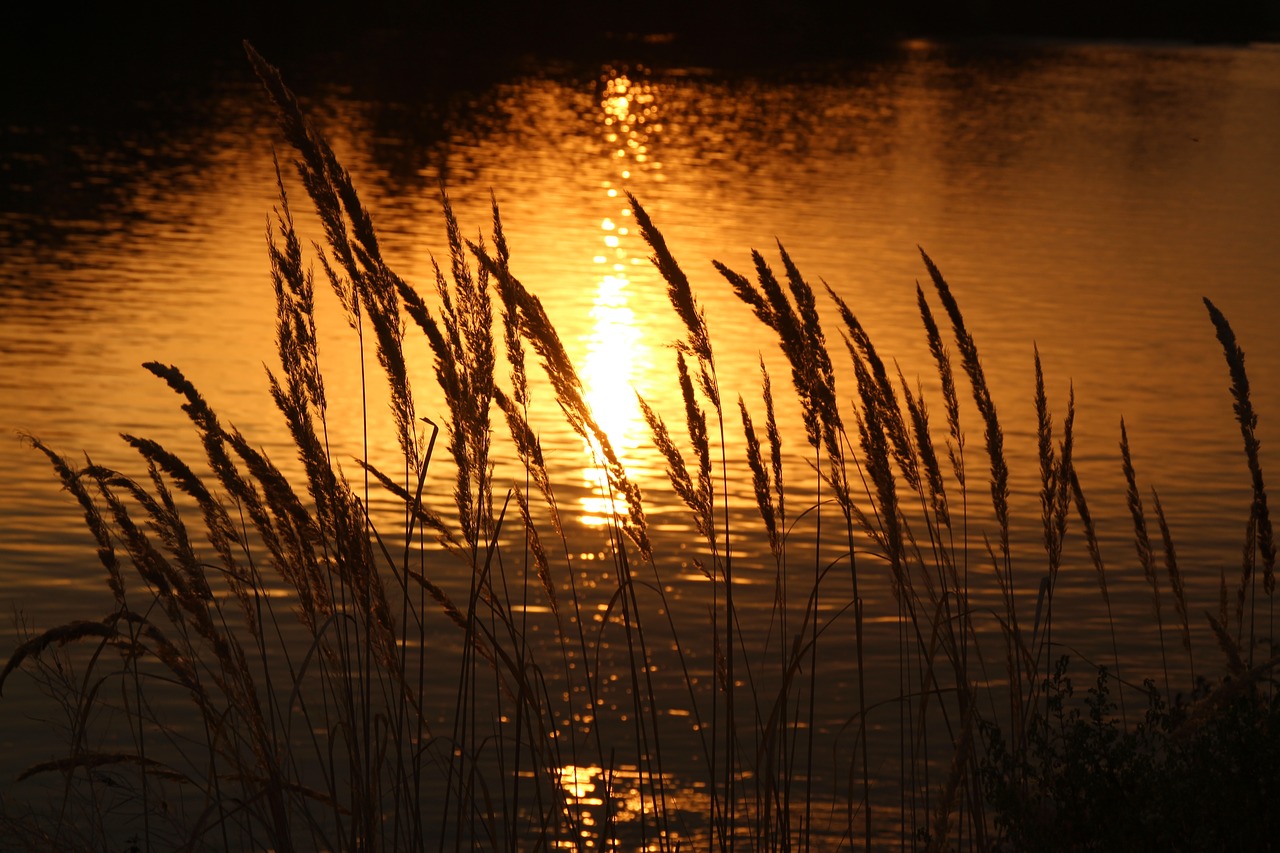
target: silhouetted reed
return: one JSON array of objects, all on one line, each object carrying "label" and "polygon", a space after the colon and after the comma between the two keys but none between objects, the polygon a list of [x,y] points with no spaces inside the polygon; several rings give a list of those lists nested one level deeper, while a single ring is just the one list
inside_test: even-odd
[{"label": "silhouetted reed", "polygon": [[[1042,564],[1013,545],[1006,440],[976,344],[943,273],[921,252],[932,291],[916,286],[917,307],[940,384],[945,426],[934,427],[923,386],[892,370],[846,300],[823,283],[849,361],[844,374],[830,354],[816,292],[780,245],[781,278],[756,251],[750,278],[717,261],[714,267],[773,336],[789,370],[808,448],[785,447],[773,381],[761,356],[759,404],[740,395],[726,422],[713,328],[654,220],[633,196],[628,201],[684,332],[674,347],[678,413],[638,401],[675,498],[691,514],[697,581],[678,575],[650,528],[644,497],[591,407],[569,353],[538,297],[515,276],[495,201],[490,237],[468,241],[441,191],[448,263],[434,265],[430,297],[389,268],[352,181],[271,66],[249,47],[326,238],[315,260],[355,335],[377,353],[401,456],[391,471],[370,462],[366,410],[356,484],[347,479],[331,445],[313,283],[278,164],[279,203],[267,232],[279,360],[267,384],[291,437],[300,473],[292,478],[219,416],[177,366],[145,365],[176,393],[204,451],[200,470],[149,438],[123,436],[146,470],[138,479],[89,461],[76,465],[33,437],[80,508],[105,572],[110,612],[29,633],[0,673],[0,686],[23,670],[68,708],[67,754],[23,774],[62,778],[62,802],[49,818],[6,810],[2,827],[21,846],[117,849],[132,832],[142,849],[785,849],[892,846],[938,849],[1060,842],[1043,823],[1055,808],[1082,810],[1070,839],[1116,831],[1103,786],[1195,774],[1197,749],[1277,724],[1268,686],[1277,660],[1255,611],[1273,601],[1275,550],[1243,353],[1222,313],[1205,300],[1227,363],[1253,491],[1238,587],[1222,572],[1218,605],[1202,628],[1223,653],[1225,678],[1209,681],[1193,660],[1197,619],[1161,501],[1150,491],[1166,558],[1159,575],[1123,420],[1119,441],[1138,566],[1152,593],[1164,683],[1124,681],[1108,577],[1132,567],[1107,567],[1074,462],[1075,394],[1055,427],[1038,349],[1033,360]],[[537,427],[553,405],[583,444],[612,510],[588,550],[612,561],[605,589],[591,593]],[[1073,702],[1065,650],[1078,638],[1054,617],[1059,578],[1081,564],[1092,568],[1107,616],[1110,662],[1076,661],[1098,680],[1086,703]],[[406,335],[423,334],[447,417],[437,455],[437,425],[422,417]],[[745,612],[735,557],[750,552],[773,564],[766,619]],[[1180,703],[1170,678],[1160,601],[1167,582],[1193,686]],[[981,475],[968,469],[962,400],[951,345],[980,423],[986,456]],[[672,654],[688,715],[669,714],[656,654]],[[832,710],[824,671],[853,671],[856,706]],[[732,483],[748,474],[759,524],[733,509]],[[871,650],[896,663],[888,687],[867,678]],[[691,583],[711,600],[705,619],[677,606]],[[451,467],[451,506],[433,505],[438,465]],[[969,493],[972,479],[986,480],[991,522]],[[1074,505],[1088,563],[1068,550]],[[131,780],[127,794],[104,786],[104,767]],[[1081,791],[1063,766],[1101,774]],[[838,715],[852,742],[818,732]],[[873,728],[895,732],[896,752],[868,737]],[[810,487],[789,468],[799,456],[814,470]],[[392,515],[369,511],[375,492],[398,507]],[[1141,723],[1130,719],[1125,694],[1149,708]],[[945,340],[930,304],[940,303],[952,330]],[[528,375],[531,350],[547,382]],[[1124,660],[1125,674],[1149,662]]]}]

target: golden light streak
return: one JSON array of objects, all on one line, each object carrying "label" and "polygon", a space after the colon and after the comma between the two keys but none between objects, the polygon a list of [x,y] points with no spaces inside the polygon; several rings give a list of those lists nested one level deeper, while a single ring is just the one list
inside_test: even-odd
[{"label": "golden light streak", "polygon": [[[657,112],[651,87],[622,72],[614,72],[605,80],[600,105],[602,133],[616,177],[602,186],[612,208],[600,221],[600,243],[592,262],[601,266],[591,313],[593,326],[586,342],[586,354],[580,368],[586,400],[625,467],[629,451],[648,441],[648,431],[635,392],[636,379],[652,366],[651,348],[631,306],[627,268],[642,261],[647,250],[627,226],[632,211],[618,203],[625,199],[622,191],[636,169],[654,167],[652,121]],[[583,524],[604,525],[626,512],[616,496],[610,496],[604,469],[590,465],[583,470],[583,483],[591,493],[579,500]]]}]

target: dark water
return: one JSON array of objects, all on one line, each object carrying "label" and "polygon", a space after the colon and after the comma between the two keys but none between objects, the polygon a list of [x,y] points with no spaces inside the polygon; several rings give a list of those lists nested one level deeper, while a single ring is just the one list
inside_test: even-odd
[{"label": "dark water", "polygon": [[[941,403],[914,301],[923,247],[948,276],[982,354],[1009,445],[1016,546],[1031,578],[1040,570],[1032,347],[1038,347],[1060,423],[1069,382],[1076,392],[1076,462],[1113,568],[1113,592],[1134,660],[1154,660],[1149,602],[1131,547],[1117,445],[1124,416],[1141,482],[1160,490],[1196,612],[1216,607],[1219,570],[1238,566],[1250,490],[1221,353],[1200,298],[1207,295],[1228,315],[1245,350],[1261,424],[1264,472],[1275,467],[1280,365],[1274,330],[1280,314],[1280,51],[1272,48],[1058,43],[963,49],[915,42],[879,61],[764,77],[696,68],[557,65],[468,91],[378,93],[332,80],[306,88],[305,106],[345,163],[380,229],[386,258],[405,278],[431,290],[433,257],[447,258],[438,194],[443,181],[466,233],[488,228],[490,192],[500,204],[515,273],[546,303],[604,426],[645,494],[661,567],[683,612],[704,613],[710,593],[691,566],[696,536],[651,447],[635,391],[676,424],[682,419],[671,343],[683,333],[631,218],[626,190],[647,208],[690,277],[709,320],[722,387],[761,411],[758,358],[770,363],[797,482],[805,477],[803,429],[776,346],[710,265],[713,258],[749,274],[753,247],[776,262],[776,238],[815,285],[822,280],[849,303],[882,352],[913,382],[918,375],[941,424]],[[0,138],[0,355],[0,430],[32,433],[65,453],[123,466],[136,465],[114,434],[139,433],[191,454],[197,447],[171,393],[138,366],[149,359],[180,365],[216,409],[286,466],[292,453],[265,389],[264,364],[275,364],[273,304],[263,235],[275,198],[272,146],[288,156],[257,84],[237,73],[176,97],[145,95],[79,113],[11,119]],[[110,603],[76,511],[37,454],[8,437],[0,454],[0,599],[36,626],[100,614]],[[604,555],[599,528],[611,510],[581,443],[548,408],[540,429],[584,558]],[[320,304],[335,445],[360,455],[359,354],[332,300]],[[1069,641],[1090,655],[1105,649],[1093,573],[1080,540],[1070,542],[1057,605],[1078,630]],[[766,544],[746,534],[739,542],[744,611],[767,614],[772,590]],[[15,723],[0,734],[14,764],[45,755]],[[729,485],[736,517],[750,519],[753,497],[741,461]],[[394,435],[380,428],[371,435],[370,459],[394,463]],[[426,348],[417,349],[422,410],[435,415]],[[897,620],[884,583],[863,593],[889,624]],[[39,706],[22,690],[5,698],[7,721]],[[830,669],[834,689],[851,690],[848,662]],[[446,503],[451,479],[444,471],[428,490]],[[970,453],[980,453],[981,428],[970,419]],[[839,740],[841,713],[819,722]],[[306,210],[300,186],[288,183],[295,209]],[[1197,644],[1212,645],[1206,626],[1196,623]],[[465,590],[465,577],[443,577],[442,585]],[[825,314],[836,356],[835,313]],[[729,458],[743,459],[735,429]],[[607,586],[605,569],[582,579]]]}]

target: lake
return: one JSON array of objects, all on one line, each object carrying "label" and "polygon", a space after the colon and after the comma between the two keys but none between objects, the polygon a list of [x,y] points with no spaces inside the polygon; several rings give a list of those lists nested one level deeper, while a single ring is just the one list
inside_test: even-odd
[{"label": "lake", "polygon": [[[918,281],[933,300],[921,248],[946,275],[977,344],[1008,444],[1013,548],[1029,613],[1042,572],[1033,346],[1042,360],[1056,430],[1062,427],[1069,387],[1076,396],[1074,461],[1098,529],[1127,660],[1154,678],[1160,661],[1149,590],[1136,558],[1118,446],[1123,416],[1145,500],[1156,488],[1177,546],[1200,668],[1221,671],[1203,611],[1217,612],[1220,572],[1237,578],[1252,494],[1225,362],[1201,297],[1209,297],[1228,317],[1244,350],[1260,424],[1262,472],[1276,471],[1280,386],[1280,243],[1280,48],[1035,42],[953,45],[915,41],[870,60],[755,73],[695,67],[551,62],[479,87],[433,89],[416,98],[314,73],[299,86],[305,110],[329,140],[372,215],[387,263],[433,300],[433,258],[448,269],[439,188],[445,186],[465,236],[490,233],[490,194],[500,207],[514,274],[545,304],[601,424],[645,499],[658,572],[696,672],[714,670],[705,621],[714,598],[696,563],[710,558],[686,509],[670,488],[636,393],[684,435],[673,343],[685,335],[625,198],[632,192],[662,232],[705,311],[726,406],[728,510],[742,624],[773,632],[774,562],[760,529],[735,401],[740,394],[762,428],[760,358],[769,365],[791,480],[800,565],[838,558],[840,546],[801,515],[813,478],[801,415],[775,335],[752,316],[711,261],[753,277],[753,248],[780,272],[779,242],[815,288],[845,407],[857,394],[825,283],[850,306],[884,358],[927,398],[939,443],[946,437],[939,383],[915,301]],[[115,435],[142,434],[196,460],[200,446],[171,391],[139,367],[150,360],[180,366],[218,413],[292,475],[300,470],[266,386],[265,368],[279,369],[265,231],[277,198],[273,149],[304,237],[322,238],[263,90],[245,69],[221,72],[189,91],[142,91],[120,102],[10,119],[0,138],[0,354],[0,600],[35,627],[106,615],[112,604],[78,510],[19,432],[144,478],[145,466]],[[606,528],[613,511],[582,440],[566,426],[545,384],[535,388],[535,416],[586,602],[603,605],[614,581]],[[358,348],[331,293],[319,293],[317,312],[330,399],[330,441],[350,478],[363,451],[362,398],[370,411],[367,459],[393,471],[398,455],[374,361],[364,390]],[[1088,659],[1111,659],[1093,566],[1073,518],[1056,592],[1054,640]],[[871,701],[900,696],[896,609],[885,572],[866,568],[863,586]],[[847,748],[855,679],[847,619],[836,622],[823,646],[831,695],[813,722],[829,752]],[[17,719],[47,713],[48,702],[16,682],[5,690],[2,772],[58,754]],[[422,415],[447,422],[425,344],[411,328],[409,353]],[[987,500],[981,423],[965,403],[972,501]],[[447,513],[454,480],[440,448],[426,488],[431,505]],[[873,721],[876,760],[899,752],[897,709]],[[690,697],[681,681],[656,688],[673,726],[688,717]],[[436,583],[464,602],[471,572],[441,559]],[[971,558],[983,566],[990,520],[974,509]],[[508,456],[494,471],[497,498],[524,477]],[[676,789],[698,775],[698,757],[667,764]],[[371,514],[394,526],[395,501],[374,491]],[[817,774],[835,789],[847,756]],[[657,650],[654,671],[676,670],[675,654]],[[827,584],[834,601],[849,597],[844,576]],[[896,815],[896,793],[876,806]]]}]

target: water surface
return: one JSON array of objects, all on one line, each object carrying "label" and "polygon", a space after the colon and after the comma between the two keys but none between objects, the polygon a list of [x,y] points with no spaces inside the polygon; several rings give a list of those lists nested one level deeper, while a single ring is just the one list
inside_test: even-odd
[{"label": "water surface", "polygon": [[[1010,448],[1017,542],[1035,587],[1039,515],[1031,353],[1038,347],[1059,424],[1070,385],[1076,393],[1076,462],[1099,526],[1134,658],[1153,660],[1148,599],[1132,552],[1117,445],[1124,417],[1142,484],[1159,489],[1197,612],[1216,607],[1219,570],[1237,571],[1250,498],[1223,358],[1200,297],[1208,296],[1229,316],[1245,352],[1261,421],[1264,472],[1274,468],[1280,353],[1274,346],[1280,276],[1280,52],[1272,48],[1064,43],[966,47],[913,43],[877,61],[762,76],[692,68],[559,65],[471,92],[387,97],[332,80],[306,87],[306,107],[345,163],[380,229],[386,259],[426,293],[433,288],[432,258],[448,258],[439,204],[442,182],[467,235],[489,230],[491,192],[500,206],[515,273],[547,306],[606,428],[645,494],[663,571],[689,615],[708,606],[691,561],[699,547],[689,518],[669,489],[634,396],[637,391],[676,426],[682,422],[671,343],[683,333],[632,219],[625,193],[636,194],[690,277],[710,324],[722,388],[762,413],[758,359],[770,364],[796,483],[806,477],[804,432],[775,343],[710,265],[713,258],[749,275],[754,248],[778,268],[777,240],[818,288],[824,281],[851,306],[886,358],[923,386],[940,425],[942,407],[914,299],[924,249],[949,278],[982,354]],[[289,442],[265,390],[264,366],[275,365],[273,303],[263,238],[276,199],[273,147],[289,156],[256,83],[234,74],[189,98],[145,98],[72,119],[12,119],[0,139],[4,192],[0,220],[0,429],[34,434],[63,452],[143,472],[114,434],[139,433],[191,454],[197,446],[172,393],[138,366],[149,359],[179,365],[221,414],[288,467]],[[110,604],[86,533],[41,457],[11,436],[0,454],[0,599],[40,627],[70,616],[99,617]],[[564,427],[544,391],[542,437],[587,555],[604,556],[597,528],[608,507],[581,442]],[[347,458],[361,456],[359,352],[333,300],[320,300],[335,442]],[[1103,647],[1093,572],[1077,535],[1059,586],[1061,607],[1081,630],[1069,641],[1096,655]],[[765,542],[748,534],[738,540],[744,608],[766,611],[771,591]],[[750,479],[738,461],[730,487],[736,518],[752,518]],[[439,417],[426,348],[418,348],[420,411]],[[321,236],[286,162],[286,186],[305,233]],[[368,457],[393,467],[394,435],[375,428]],[[39,753],[15,729],[0,734],[10,755]],[[862,594],[895,619],[883,579]],[[428,488],[444,506],[452,481],[443,465]],[[823,308],[834,356],[842,351],[835,314]],[[584,581],[607,585],[608,571],[584,562]],[[969,413],[969,453],[980,455],[981,429]],[[830,670],[838,690],[851,683],[848,660]],[[464,590],[466,579],[442,569],[444,586]],[[836,733],[843,719],[835,710],[821,725]],[[742,452],[734,419],[729,452]]]}]

